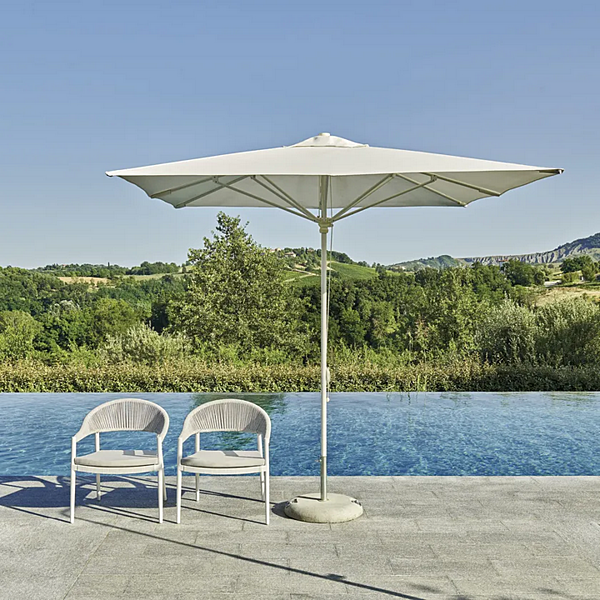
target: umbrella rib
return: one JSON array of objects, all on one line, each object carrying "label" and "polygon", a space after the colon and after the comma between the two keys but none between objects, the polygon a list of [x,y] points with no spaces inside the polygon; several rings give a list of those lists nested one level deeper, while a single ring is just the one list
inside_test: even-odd
[{"label": "umbrella rib", "polygon": [[[429,183],[423,187],[427,190],[435,194],[445,198],[452,202],[453,202],[462,207],[468,206],[463,202],[458,200],[443,192],[434,189],[429,187]],[[416,185],[418,181],[407,176],[402,174],[396,174],[396,176],[405,180]]]},{"label": "umbrella rib", "polygon": [[276,191],[270,188],[263,182],[258,179],[258,176],[253,176],[252,179],[270,192],[280,198],[288,204],[303,213],[307,218],[316,222],[318,220],[310,212],[286,192],[267,177],[263,175],[261,177],[267,181],[270,185],[274,187]]},{"label": "umbrella rib", "polygon": [[[225,184],[219,182],[220,186],[226,188],[264,203],[266,204],[285,211],[297,216],[308,219],[308,217],[303,214],[299,212],[272,202],[249,192],[236,188],[231,184]],[[314,220],[312,213],[310,220]]]},{"label": "umbrella rib", "polygon": [[334,220],[338,220],[342,218],[345,213],[346,213],[354,207],[360,202],[375,192],[380,189],[392,180],[395,175],[391,174],[385,176],[385,177],[341,210],[334,216]]},{"label": "umbrella rib", "polygon": [[[222,189],[226,186],[219,182],[217,178],[213,177],[209,178],[214,181],[218,186],[214,188],[197,196],[191,198],[175,206],[177,209],[185,207],[195,201],[205,197]],[[250,176],[246,175],[235,179],[230,183],[236,183],[248,178]]]},{"label": "umbrella rib", "polygon": [[347,213],[341,217],[338,217],[339,213],[334,216],[333,219],[334,221],[354,215],[365,210],[382,204],[388,201],[411,192],[417,190],[415,189],[423,188],[435,181],[435,176],[430,174],[430,180],[426,182],[413,186],[413,187],[373,203],[359,208],[349,213]]},{"label": "umbrella rib", "polygon": [[426,175],[430,176],[434,176],[444,181],[475,190],[490,196],[500,196],[502,193],[495,191],[479,186],[460,181],[449,177],[438,174],[424,173]]},{"label": "umbrella rib", "polygon": [[211,180],[213,177],[206,177],[206,178],[199,180],[180,186],[173,188],[169,188],[149,195],[149,197],[154,199],[159,197],[164,194],[170,194],[174,192],[189,188],[206,182]]}]

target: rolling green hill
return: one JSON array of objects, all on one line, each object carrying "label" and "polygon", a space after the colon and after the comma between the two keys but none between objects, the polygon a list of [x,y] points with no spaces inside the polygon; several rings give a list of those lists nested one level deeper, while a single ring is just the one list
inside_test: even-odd
[{"label": "rolling green hill", "polygon": [[[335,261],[330,261],[329,264],[333,277],[339,277],[346,280],[365,280],[377,277],[377,273],[376,269],[356,264],[342,263]],[[318,285],[320,281],[320,268],[314,268],[309,271],[294,270],[287,273],[288,281],[292,281],[296,285]]]},{"label": "rolling green hill", "polygon": [[395,264],[388,267],[390,270],[397,271],[415,271],[426,268],[431,268],[442,269],[452,267],[460,266],[464,264],[461,260],[452,257],[448,255],[441,255],[441,256],[404,262]]},{"label": "rolling green hill", "polygon": [[377,276],[377,272],[374,268],[363,266],[356,264],[339,263],[334,261],[330,263],[330,268],[343,279],[364,280],[371,279]]}]

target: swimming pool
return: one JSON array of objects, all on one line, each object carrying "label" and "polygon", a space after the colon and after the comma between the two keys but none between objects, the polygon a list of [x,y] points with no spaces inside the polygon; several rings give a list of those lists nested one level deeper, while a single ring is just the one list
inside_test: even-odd
[{"label": "swimming pool", "polygon": [[[328,463],[330,475],[600,475],[600,393],[334,393],[329,404]],[[164,446],[166,474],[175,475],[176,443],[185,415],[198,404],[221,397],[238,397],[255,402],[267,410],[272,420],[271,471],[273,475],[315,475],[319,474],[320,396],[312,393],[268,394],[175,394],[168,393],[116,394],[20,394],[0,394],[0,475],[32,476],[39,475],[68,475],[70,467],[70,438],[79,428],[86,413],[98,404],[115,398],[138,397],[157,402],[167,410],[171,420]],[[102,447],[153,449],[156,441],[152,434],[111,433],[102,435]],[[226,449],[256,446],[248,436],[227,433],[206,435],[202,446]],[[79,444],[78,454],[93,451],[93,436]]]}]

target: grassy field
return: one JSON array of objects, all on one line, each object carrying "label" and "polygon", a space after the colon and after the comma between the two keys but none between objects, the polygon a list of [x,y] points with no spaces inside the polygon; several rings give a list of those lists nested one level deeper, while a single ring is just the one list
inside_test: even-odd
[{"label": "grassy field", "polygon": [[[360,265],[341,263],[334,261],[329,261],[329,268],[343,279],[350,280],[363,280],[370,279],[377,276],[376,270],[370,267],[365,267]],[[286,280],[298,285],[305,285],[318,284],[320,280],[320,269],[313,271],[306,271],[299,269],[290,270],[285,273]],[[112,283],[110,279],[99,277],[85,277],[59,277],[60,280],[68,284],[75,283],[87,283],[91,285],[97,285],[101,284],[108,285]],[[152,275],[131,275],[123,276],[123,278],[132,278],[139,281],[151,279],[160,279],[167,274],[154,274]],[[170,273],[174,277],[183,277],[183,273]]]},{"label": "grassy field", "polygon": [[128,275],[124,277],[131,277],[136,280],[159,279],[167,275],[170,275],[176,278],[182,277],[184,274],[180,272],[176,273],[160,273],[149,275]]},{"label": "grassy field", "polygon": [[110,280],[108,278],[98,277],[87,277],[83,276],[75,277],[66,277],[62,276],[57,278],[65,283],[69,284],[78,283],[87,283],[96,286],[102,284],[109,284]]},{"label": "grassy field", "polygon": [[[329,268],[333,273],[337,273],[342,280],[365,280],[373,278],[377,276],[376,270],[370,267],[366,267],[359,265],[342,263],[334,261],[329,261]],[[295,285],[318,285],[320,281],[320,269],[313,271],[303,271],[299,270],[289,271],[286,274],[287,281],[291,281]]]},{"label": "grassy field", "polygon": [[539,306],[566,299],[580,297],[586,297],[600,303],[600,287],[593,284],[580,284],[582,285],[556,286],[545,290],[538,298],[535,304]]},{"label": "grassy field", "polygon": [[318,280],[319,273],[314,273],[309,271],[291,270],[285,272],[285,281],[291,282],[295,284],[299,283],[301,284],[304,279],[313,279]]},{"label": "grassy field", "polygon": [[342,279],[366,280],[371,279],[377,276],[377,272],[374,268],[361,266],[362,265],[333,262],[331,264],[331,268],[340,275]]},{"label": "grassy field", "polygon": [[[61,276],[57,278],[67,284],[80,283],[87,283],[91,285],[97,285],[102,284],[109,285],[113,285],[113,280],[102,277],[93,277],[81,276],[71,277]],[[159,274],[145,275],[124,275],[119,277],[125,279],[130,278],[141,281],[152,279],[159,279],[167,275],[170,275],[176,278],[182,277],[184,273],[157,273]]]}]

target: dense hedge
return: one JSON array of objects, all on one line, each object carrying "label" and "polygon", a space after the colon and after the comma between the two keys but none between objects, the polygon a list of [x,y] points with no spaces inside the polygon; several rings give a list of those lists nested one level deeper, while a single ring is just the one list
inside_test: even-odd
[{"label": "dense hedge", "polygon": [[[30,362],[0,365],[0,392],[284,392],[317,391],[320,386],[319,366],[261,365],[239,366],[196,363],[169,364],[151,367],[143,365],[109,365],[97,367],[83,367],[79,365],[48,365]],[[472,360],[465,360],[444,364],[425,363],[394,368],[366,365],[362,367],[340,366],[332,368],[331,391],[538,391],[600,391],[600,371],[593,367],[549,367],[492,365]]]}]

